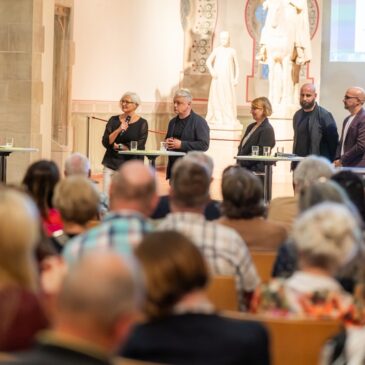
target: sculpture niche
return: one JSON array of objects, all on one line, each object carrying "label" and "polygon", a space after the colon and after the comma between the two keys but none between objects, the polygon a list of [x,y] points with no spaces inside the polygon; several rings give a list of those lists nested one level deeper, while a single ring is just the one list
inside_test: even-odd
[{"label": "sculpture niche", "polygon": [[267,11],[266,21],[261,33],[260,44],[260,49],[257,58],[260,62],[269,64],[269,99],[274,104],[278,104],[291,105],[298,97],[293,98],[297,91],[299,84],[299,74],[301,66],[305,64],[311,60],[311,48],[307,4],[307,0],[265,0],[263,6]]}]

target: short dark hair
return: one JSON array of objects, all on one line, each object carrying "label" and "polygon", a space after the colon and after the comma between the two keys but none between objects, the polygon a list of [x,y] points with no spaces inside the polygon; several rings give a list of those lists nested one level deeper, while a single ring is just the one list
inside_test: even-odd
[{"label": "short dark hair", "polygon": [[197,289],[201,289],[205,288],[209,280],[209,276],[208,267],[201,253],[191,240],[182,234],[174,231],[161,231],[148,234],[137,247],[135,251],[137,257],[141,264],[145,274],[146,280],[146,301],[144,305],[144,312],[150,318],[158,318],[171,314],[174,306],[185,295]]},{"label": "short dark hair", "polygon": [[331,179],[339,184],[346,192],[349,198],[352,202],[357,208],[362,218],[363,222],[365,222],[365,199],[364,186],[363,181],[361,177],[355,173],[349,170],[343,170],[334,174]]},{"label": "short dark hair", "polygon": [[206,205],[209,199],[209,195],[210,177],[207,169],[203,164],[186,159],[180,159],[173,165],[171,181],[172,193],[171,199],[176,205],[184,207],[192,207],[192,208]]},{"label": "short dark hair", "polygon": [[22,182],[28,192],[33,198],[37,205],[42,217],[47,217],[49,209],[53,207],[52,201],[55,187],[60,179],[60,172],[55,162],[48,160],[40,160],[31,164],[28,168]]},{"label": "short dark hair", "polygon": [[248,219],[259,216],[263,216],[265,212],[265,208],[263,198],[263,187],[259,178],[246,169],[237,165],[226,167],[223,172],[221,185],[223,200],[221,207],[223,214],[229,218],[237,219],[241,218]]}]

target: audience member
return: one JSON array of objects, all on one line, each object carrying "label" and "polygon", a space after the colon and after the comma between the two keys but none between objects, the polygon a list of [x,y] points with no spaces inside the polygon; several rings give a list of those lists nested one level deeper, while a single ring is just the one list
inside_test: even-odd
[{"label": "audience member", "polygon": [[347,195],[352,202],[357,208],[362,220],[363,224],[365,223],[365,199],[364,186],[363,181],[361,177],[355,173],[349,170],[342,170],[336,173],[330,178],[337,183],[346,191]]},{"label": "audience member", "polygon": [[356,254],[358,246],[362,239],[361,232],[355,219],[346,207],[337,203],[322,203],[304,212],[296,221],[293,228],[293,236],[294,244],[298,252],[298,270],[288,279],[275,279],[267,285],[262,285],[255,294],[252,307],[254,312],[291,313],[319,318],[340,318],[349,308],[352,302],[351,296],[344,291],[339,283],[335,280],[334,276],[339,268],[349,261]]},{"label": "audience member", "polygon": [[294,188],[294,196],[286,197],[279,197],[272,200],[269,205],[268,215],[268,219],[282,224],[286,227],[287,231],[290,232],[293,223],[298,213],[298,197],[302,188],[306,187],[317,181],[322,177],[328,179],[333,175],[334,169],[329,160],[323,157],[311,155],[303,159],[295,170],[293,178]]},{"label": "audience member", "polygon": [[113,175],[110,190],[110,212],[101,224],[78,236],[69,241],[63,251],[63,255],[68,263],[74,263],[82,254],[91,249],[99,249],[112,248],[122,254],[130,255],[133,247],[137,245],[143,236],[152,229],[150,225],[147,221],[147,218],[155,208],[158,198],[156,191],[156,183],[153,170],[139,161],[128,161],[121,166],[120,170]]},{"label": "audience member", "polygon": [[53,161],[41,160],[31,164],[28,168],[22,182],[24,187],[32,197],[36,203],[40,212],[42,219],[44,228],[48,236],[51,236],[53,232],[62,229],[63,226],[59,212],[53,207],[52,199],[53,199],[54,188],[60,179],[60,174],[57,166]]},{"label": "audience member", "polygon": [[90,179],[91,175],[91,171],[90,162],[88,158],[82,154],[78,152],[75,152],[68,156],[65,161],[64,171],[64,175],[67,177],[76,175],[80,175]]},{"label": "audience member", "polygon": [[[336,183],[330,180],[326,181],[318,181],[302,189],[300,195],[298,203],[300,214],[314,206],[324,202],[332,202],[344,205],[354,214],[358,216],[355,208],[348,198],[344,190]],[[279,248],[276,262],[274,263],[273,276],[278,277],[290,277],[297,268],[298,256],[293,243],[291,239]],[[352,282],[350,291],[354,287]]]},{"label": "audience member", "polygon": [[47,327],[48,323],[38,298],[38,292],[39,288],[38,281],[37,265],[35,259],[35,250],[39,235],[39,214],[37,208],[31,199],[23,193],[3,187],[0,191],[0,310],[0,351],[8,352],[22,350],[30,347],[37,332]]},{"label": "audience member", "polygon": [[209,280],[208,267],[199,250],[191,241],[181,234],[173,231],[166,231],[153,233],[146,236],[136,250],[136,254],[145,272],[147,293],[143,310],[147,317],[147,321],[135,327],[122,351],[123,355],[128,358],[161,363],[178,364],[269,364],[268,345],[268,339],[266,331],[260,324],[248,321],[243,322],[218,316],[204,292]]},{"label": "audience member", "polygon": [[223,198],[222,207],[223,216],[218,222],[234,229],[239,233],[250,249],[255,250],[275,250],[287,239],[287,233],[285,227],[278,223],[269,221],[264,218],[266,212],[266,208],[263,199],[263,188],[259,178],[246,169],[236,165],[227,167],[223,172],[221,185]]},{"label": "audience member", "polygon": [[244,311],[253,291],[259,283],[259,278],[246,245],[240,236],[232,229],[215,222],[207,221],[203,214],[206,205],[209,200],[209,192],[210,178],[207,169],[200,163],[182,159],[176,162],[173,169],[171,181],[170,200],[171,212],[159,226],[159,230],[176,230],[187,235],[199,247],[210,266],[213,274],[230,275],[235,276],[238,295],[240,302],[240,308]]},{"label": "audience member", "polygon": [[[202,163],[207,169],[210,177],[210,181],[213,182],[213,175],[214,163],[212,158],[206,154],[200,151],[191,151],[182,158],[186,160],[196,161]],[[165,195],[160,197],[157,207],[150,218],[154,219],[160,219],[166,217],[166,215],[170,213],[170,201],[168,195]],[[219,201],[210,199],[204,211],[204,215],[207,220],[214,220],[220,218]]]},{"label": "audience member", "polygon": [[[196,150],[199,151],[205,151],[209,149],[210,136],[209,138],[210,131],[209,127],[205,119],[197,114],[192,109],[192,95],[188,89],[180,89],[175,92],[173,101],[174,107],[174,112],[178,115],[170,120],[165,138],[169,150],[187,152]],[[173,156],[169,156],[167,169],[166,172],[166,178],[170,179],[173,164],[181,157]]]},{"label": "audience member", "polygon": [[102,162],[104,167],[103,172],[103,190],[105,194],[109,194],[109,188],[112,175],[116,172],[123,163],[132,159],[143,160],[143,156],[129,155],[122,155],[118,153],[119,150],[123,151],[130,150],[132,141],[137,141],[137,148],[141,150],[145,150],[145,145],[148,135],[148,125],[147,121],[136,113],[136,110],[141,103],[140,97],[135,92],[127,92],[120,98],[120,104],[123,114],[112,116],[107,123],[102,139],[102,143],[106,150]]},{"label": "audience member", "polygon": [[365,167],[365,110],[363,107],[365,100],[365,90],[360,87],[352,87],[347,90],[343,99],[344,108],[350,112],[350,116],[346,117],[343,123],[341,136],[336,153],[336,159],[334,163],[336,167],[347,166]]},{"label": "audience member", "polygon": [[[76,152],[67,157],[65,162],[65,166],[64,173],[66,177],[74,176],[76,175],[83,176],[86,178],[91,178],[91,173],[90,162],[88,158],[80,153]],[[109,209],[109,201],[108,196],[105,192],[100,192],[99,198],[100,202],[99,203],[99,212],[100,218],[103,218]]]},{"label": "audience member", "polygon": [[91,365],[109,365],[113,364],[111,357],[120,345],[125,341],[131,325],[134,321],[140,285],[136,279],[138,278],[131,264],[125,261],[118,255],[108,252],[92,253],[81,258],[78,264],[71,268],[64,281],[57,299],[57,309],[52,330],[44,333],[39,337],[37,345],[30,351],[19,354],[16,358],[16,364],[33,365],[62,365],[66,364]]},{"label": "audience member", "polygon": [[66,243],[72,238],[84,232],[88,229],[91,222],[95,222],[98,217],[99,197],[99,193],[92,181],[80,175],[74,175],[66,178],[59,182],[56,187],[53,199],[53,206],[60,212],[63,224],[63,230],[60,230],[53,233],[52,238],[56,248],[60,253]]}]

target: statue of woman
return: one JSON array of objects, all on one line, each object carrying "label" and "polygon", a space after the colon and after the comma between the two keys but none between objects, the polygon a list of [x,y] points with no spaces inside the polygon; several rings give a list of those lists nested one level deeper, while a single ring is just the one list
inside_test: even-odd
[{"label": "statue of woman", "polygon": [[229,33],[223,30],[220,34],[220,46],[216,47],[207,59],[206,64],[212,77],[210,88],[207,114],[206,119],[209,124],[218,124],[232,127],[236,124],[238,124],[237,117],[235,87],[238,83],[239,69],[235,49],[229,47],[230,39]]}]

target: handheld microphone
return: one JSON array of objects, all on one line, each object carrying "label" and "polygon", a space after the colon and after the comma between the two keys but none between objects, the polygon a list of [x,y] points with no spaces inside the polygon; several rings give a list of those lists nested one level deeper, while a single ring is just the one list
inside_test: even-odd
[{"label": "handheld microphone", "polygon": [[[128,126],[131,119],[131,116],[128,115],[125,120],[127,124]],[[120,134],[121,136],[124,132],[125,133],[126,130],[124,129],[123,128]]]}]

